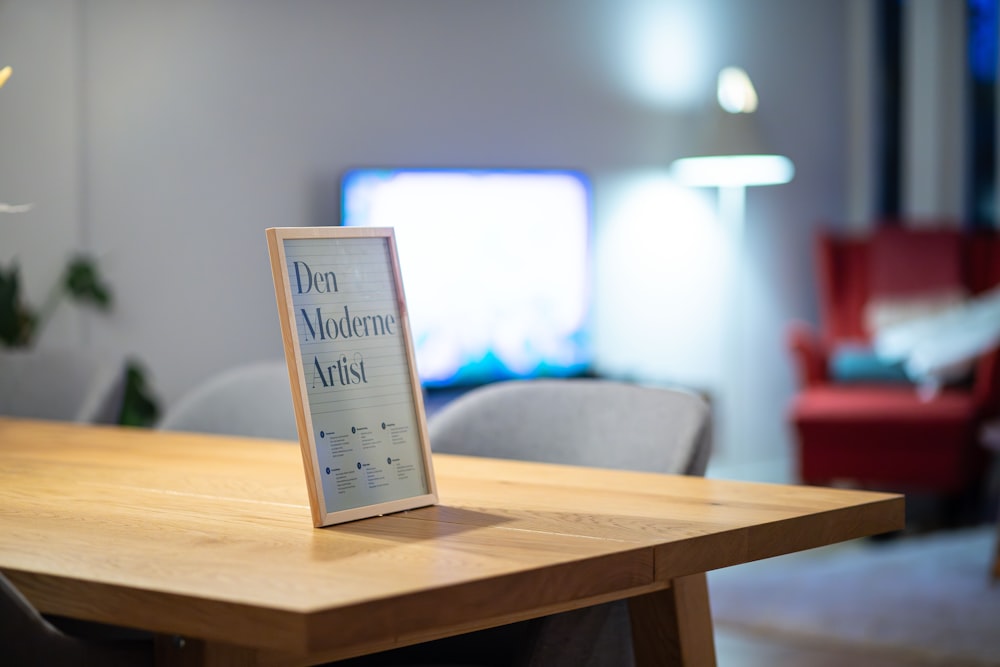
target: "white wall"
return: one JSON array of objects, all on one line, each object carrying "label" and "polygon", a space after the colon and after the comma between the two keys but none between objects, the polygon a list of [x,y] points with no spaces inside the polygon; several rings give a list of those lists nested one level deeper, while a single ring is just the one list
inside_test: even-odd
[{"label": "white wall", "polygon": [[[760,121],[775,150],[793,158],[798,172],[792,184],[749,190],[744,252],[752,278],[745,287],[746,372],[753,383],[751,432],[722,448],[736,462],[788,456],[783,410],[793,385],[782,333],[790,317],[814,318],[811,240],[815,223],[845,218],[847,10],[841,0],[593,0],[523,0],[508,2],[345,0],[241,1],[8,0],[0,5],[0,64],[13,64],[16,75],[0,93],[0,200],[32,199],[39,206],[21,222],[0,219],[0,260],[21,256],[34,297],[68,252],[81,243],[99,257],[117,296],[116,310],[109,318],[87,318],[74,338],[135,355],[149,366],[155,388],[167,405],[208,375],[233,364],[282,354],[263,232],[267,226],[335,223],[338,175],[347,167],[367,164],[549,166],[581,167],[595,178],[598,364],[608,373],[715,390],[722,368],[719,348],[734,332],[720,330],[726,298],[713,285],[727,252],[711,217],[712,193],[681,193],[664,178],[670,160],[698,150],[690,141],[699,111],[710,103],[716,70],[737,63],[751,72],[761,97]],[[633,289],[630,302],[609,285]]]},{"label": "white wall", "polygon": [[[47,299],[51,286],[58,278],[65,260],[82,243],[83,235],[78,216],[81,185],[78,179],[78,162],[81,158],[76,58],[79,48],[75,27],[77,13],[72,2],[0,2],[0,62],[13,68],[14,75],[0,92],[0,202],[34,205],[26,214],[0,215],[0,265],[6,268],[16,262],[27,298],[36,305]],[[48,342],[71,344],[83,335],[80,321],[70,310],[60,310],[45,332]]]}]

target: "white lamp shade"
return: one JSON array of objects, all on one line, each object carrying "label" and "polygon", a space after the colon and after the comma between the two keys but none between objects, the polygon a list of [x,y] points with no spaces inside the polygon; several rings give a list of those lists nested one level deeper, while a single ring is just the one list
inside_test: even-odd
[{"label": "white lamp shade", "polygon": [[794,166],[790,159],[767,150],[760,138],[755,113],[728,113],[714,106],[699,133],[696,145],[699,149],[697,155],[676,160],[671,167],[671,174],[677,181],[686,185],[719,187],[782,184],[791,181],[794,176]]},{"label": "white lamp shade", "polygon": [[731,187],[782,184],[791,181],[794,176],[794,166],[790,159],[784,156],[771,154],[757,154],[753,155],[718,155],[683,158],[675,161],[671,166],[671,174],[678,182],[692,186]]}]

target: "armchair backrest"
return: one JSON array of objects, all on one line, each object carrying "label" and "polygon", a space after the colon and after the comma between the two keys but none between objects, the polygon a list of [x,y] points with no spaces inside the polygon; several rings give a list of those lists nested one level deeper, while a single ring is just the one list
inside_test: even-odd
[{"label": "armchair backrest", "polygon": [[869,251],[867,238],[848,237],[822,232],[818,238],[817,279],[818,283],[821,327],[824,339],[829,343],[854,340],[868,340],[868,335],[864,321],[864,307],[868,300],[869,288]]},{"label": "armchair backrest", "polygon": [[866,319],[866,309],[881,289],[918,290],[922,287],[941,287],[950,282],[972,296],[1000,284],[1000,235],[990,231],[967,232],[956,229],[910,229],[889,226],[871,233],[847,235],[824,230],[818,237],[817,264],[822,335],[828,344],[869,340],[871,334]]}]

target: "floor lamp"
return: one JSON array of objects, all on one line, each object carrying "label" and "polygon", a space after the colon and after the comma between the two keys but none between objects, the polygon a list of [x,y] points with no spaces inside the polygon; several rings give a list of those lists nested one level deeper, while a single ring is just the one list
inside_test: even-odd
[{"label": "floor lamp", "polygon": [[742,247],[745,223],[746,187],[781,184],[791,181],[794,175],[794,166],[790,159],[767,150],[756,125],[757,94],[747,73],[740,68],[730,67],[720,71],[717,84],[717,104],[713,104],[699,136],[699,153],[695,156],[678,159],[671,166],[671,176],[681,184],[696,187],[714,187],[719,189],[718,204],[719,216],[733,237],[732,243],[737,252],[735,263],[730,269],[730,294],[734,303],[730,313],[731,330],[738,339],[727,346],[732,358],[728,359],[722,409],[729,414],[723,432],[745,433],[743,418],[739,417],[745,399],[743,364],[738,344],[742,340],[743,304],[741,285]]}]

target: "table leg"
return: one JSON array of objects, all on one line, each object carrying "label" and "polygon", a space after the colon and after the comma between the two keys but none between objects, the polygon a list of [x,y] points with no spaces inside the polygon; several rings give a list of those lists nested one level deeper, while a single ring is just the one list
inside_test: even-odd
[{"label": "table leg", "polygon": [[714,667],[716,663],[713,630],[709,601],[706,575],[702,573],[674,579],[670,588],[629,599],[629,604],[636,665],[640,667],[651,665],[683,665],[689,667]]}]

